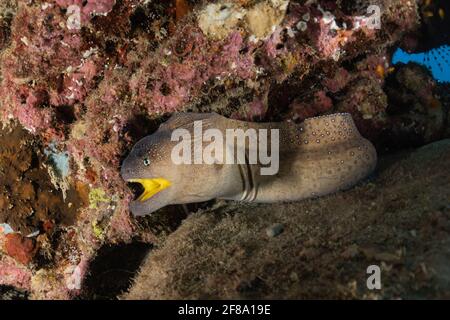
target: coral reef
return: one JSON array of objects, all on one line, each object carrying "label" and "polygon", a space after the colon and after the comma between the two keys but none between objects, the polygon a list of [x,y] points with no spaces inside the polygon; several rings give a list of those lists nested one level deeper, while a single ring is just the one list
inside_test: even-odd
[{"label": "coral reef", "polygon": [[[70,298],[80,294],[91,264],[101,246],[138,240],[158,246],[178,225],[187,212],[178,208],[167,208],[151,217],[137,220],[129,216],[128,204],[134,194],[119,177],[120,162],[136,141],[152,131],[174,111],[187,110],[204,112],[215,111],[234,118],[259,121],[268,120],[301,121],[308,117],[338,111],[346,111],[352,114],[360,131],[382,150],[398,146],[413,134],[417,146],[443,137],[446,131],[447,107],[439,101],[439,87],[428,73],[416,66],[400,65],[393,68],[390,63],[390,48],[419,26],[419,13],[415,1],[370,1],[382,8],[381,29],[374,29],[371,17],[365,16],[369,1],[292,1],[282,0],[201,2],[190,0],[165,1],[113,0],[92,1],[70,0],[35,1],[9,0],[1,3],[4,8],[0,16],[0,97],[0,118],[7,127],[19,123],[35,136],[36,140],[16,136],[13,140],[39,141],[32,147],[42,151],[38,155],[22,150],[1,154],[12,168],[5,181],[21,175],[22,183],[5,185],[0,197],[0,208],[13,205],[16,209],[0,215],[0,223],[6,223],[22,236],[8,236],[1,232],[3,252],[0,256],[1,282],[28,290],[33,298]],[[70,175],[61,174],[61,167],[69,164]],[[5,195],[15,192],[21,197],[6,199]],[[32,246],[24,237],[31,235]],[[44,174],[43,163],[51,178]]]}]

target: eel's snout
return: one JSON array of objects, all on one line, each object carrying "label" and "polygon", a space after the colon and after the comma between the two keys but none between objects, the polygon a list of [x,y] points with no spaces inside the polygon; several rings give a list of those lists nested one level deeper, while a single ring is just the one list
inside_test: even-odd
[{"label": "eel's snout", "polygon": [[120,173],[121,176],[123,180],[127,181],[133,178],[132,175],[133,175],[133,171],[128,164],[127,157],[123,162],[121,166]]}]

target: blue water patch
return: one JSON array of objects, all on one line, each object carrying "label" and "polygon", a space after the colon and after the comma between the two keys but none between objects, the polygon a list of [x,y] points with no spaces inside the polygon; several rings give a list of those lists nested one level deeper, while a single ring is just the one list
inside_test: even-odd
[{"label": "blue water patch", "polygon": [[3,231],[3,232],[5,235],[10,233],[14,233],[14,231],[9,224],[5,223],[0,223],[0,226]]},{"label": "blue water patch", "polygon": [[408,53],[400,48],[396,50],[392,58],[392,64],[402,63],[406,64],[410,62],[414,62],[423,66],[429,69],[435,79],[439,82],[450,82],[450,45],[445,45],[440,47],[432,49],[426,52],[418,53]]},{"label": "blue water patch", "polygon": [[49,145],[44,151],[44,152],[48,158],[58,175],[62,178],[66,178],[69,174],[70,168],[69,160],[69,156],[67,152],[63,151],[58,151],[56,147],[56,144],[52,142]]}]

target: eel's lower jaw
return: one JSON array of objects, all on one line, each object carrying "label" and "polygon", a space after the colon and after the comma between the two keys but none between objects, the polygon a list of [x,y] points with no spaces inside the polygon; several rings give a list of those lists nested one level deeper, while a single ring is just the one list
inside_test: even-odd
[{"label": "eel's lower jaw", "polygon": [[135,183],[139,183],[143,188],[144,190],[142,194],[134,201],[143,202],[144,202],[152,197],[156,194],[162,191],[167,188],[171,185],[171,182],[163,178],[153,178],[151,179],[145,178],[141,179],[128,179],[127,182]]}]

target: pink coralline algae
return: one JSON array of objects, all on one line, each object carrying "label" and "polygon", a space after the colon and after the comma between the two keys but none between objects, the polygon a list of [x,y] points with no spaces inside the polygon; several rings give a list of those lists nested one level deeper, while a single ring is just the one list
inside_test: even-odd
[{"label": "pink coralline algae", "polygon": [[[243,36],[236,31],[221,43],[209,42],[198,28],[192,27],[186,27],[174,36],[168,48],[161,49],[157,54],[159,59],[152,57],[143,61],[141,70],[132,80],[133,85],[130,89],[140,103],[147,106],[148,112],[171,112],[179,109],[194,97],[200,95],[205,82],[214,79],[219,80],[234,77],[242,79],[248,79],[254,76],[253,64],[251,52],[243,53],[239,51],[245,47]],[[186,42],[192,42],[192,47],[182,56],[177,55],[179,51],[183,52],[183,46],[186,46]]]},{"label": "pink coralline algae", "polygon": [[14,286],[15,288],[28,290],[30,287],[30,283],[32,275],[31,271],[25,267],[17,264],[13,261],[5,257],[0,257],[0,285],[5,285]]},{"label": "pink coralline algae", "polygon": [[323,83],[326,89],[332,93],[336,93],[345,88],[349,82],[352,78],[350,74],[347,70],[343,68],[338,68],[335,72],[334,76],[324,79]]},{"label": "pink coralline algae", "polygon": [[[91,205],[82,209],[71,229],[61,229],[59,243],[53,250],[61,254],[46,271],[58,276],[43,277],[31,271],[32,277],[45,291],[28,285],[36,297],[69,297],[75,293],[100,245],[111,243],[126,242],[136,238],[157,243],[159,238],[129,215],[127,208],[133,195],[119,176],[120,162],[136,141],[156,129],[163,119],[175,111],[189,110],[203,112],[214,111],[240,119],[271,120],[270,117],[293,121],[338,110],[352,112],[359,126],[370,128],[369,135],[375,138],[385,123],[387,99],[381,87],[385,80],[375,73],[386,49],[400,39],[404,33],[415,28],[418,22],[416,5],[402,1],[383,1],[383,23],[390,27],[374,30],[329,1],[308,2],[304,4],[292,1],[285,16],[267,37],[259,39],[243,26],[237,26],[221,39],[212,38],[202,32],[196,18],[197,10],[192,10],[179,21],[170,16],[174,11],[171,2],[158,3],[137,1],[107,1],[56,0],[45,4],[21,3],[11,26],[11,43],[3,52],[1,62],[2,81],[0,87],[0,117],[6,123],[13,118],[40,138],[45,144],[57,141],[59,148],[69,151],[72,175],[65,183],[83,193]],[[81,8],[81,28],[68,27],[69,8],[74,5]],[[371,56],[366,65],[351,69],[343,63],[362,55]],[[16,276],[16,284],[27,286],[27,278]],[[0,266],[0,275],[12,269]],[[51,283],[48,279],[60,279]]]}]

